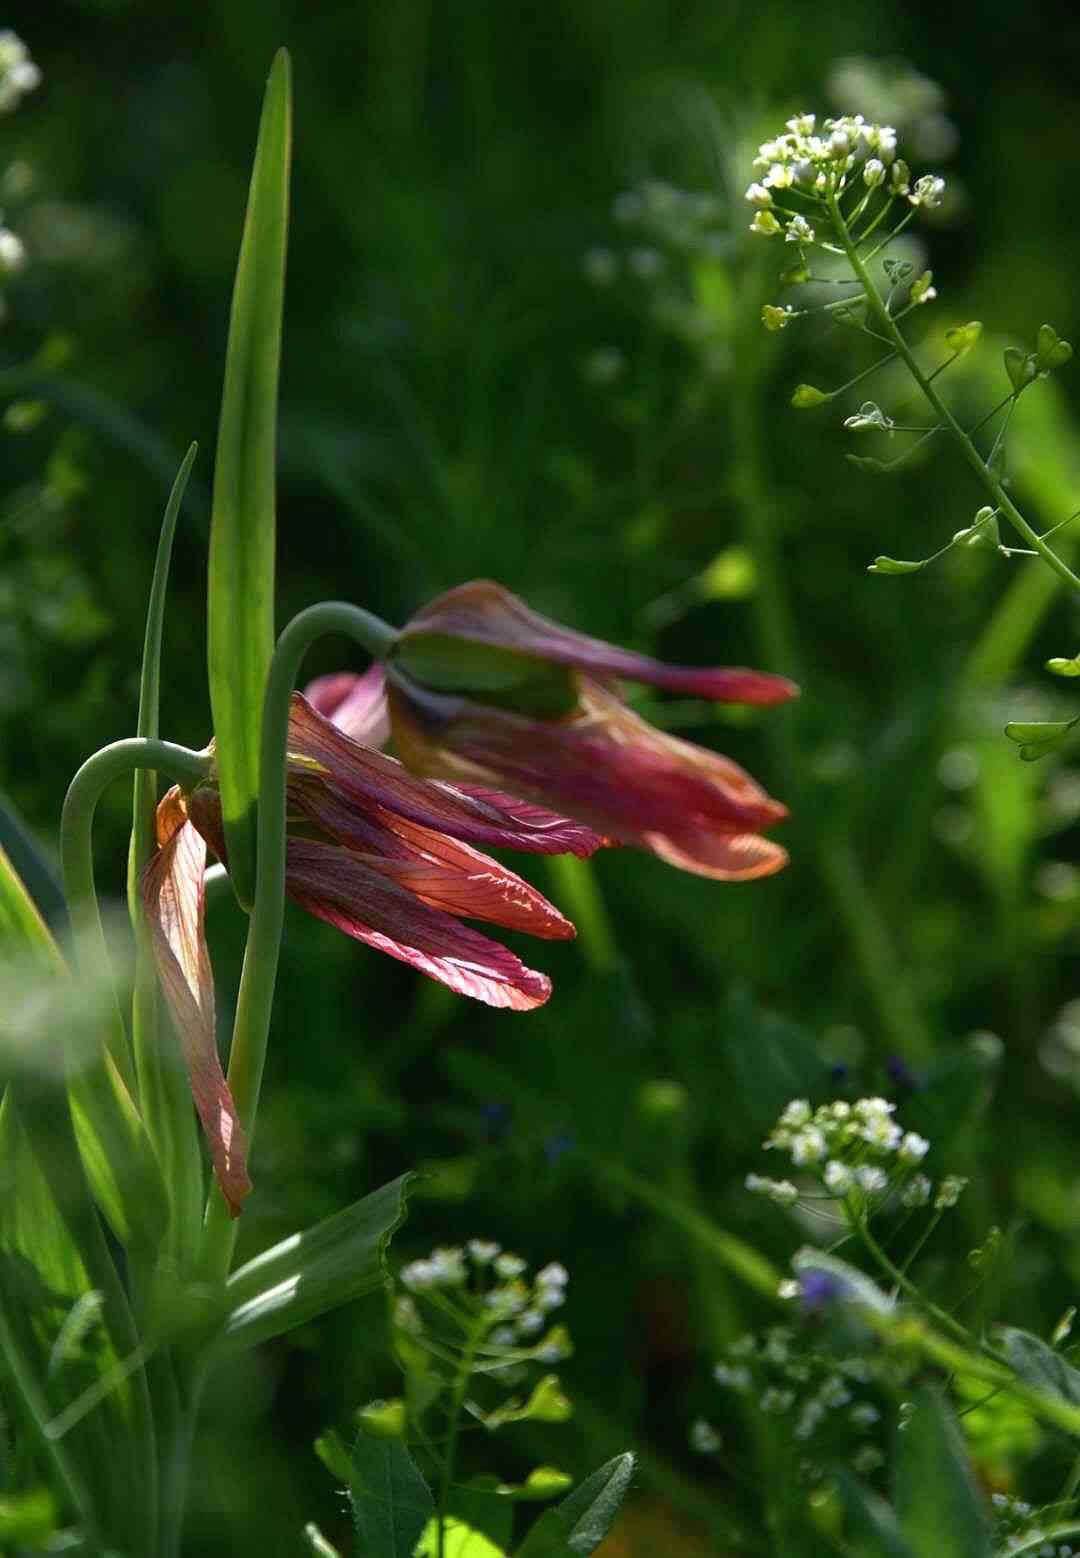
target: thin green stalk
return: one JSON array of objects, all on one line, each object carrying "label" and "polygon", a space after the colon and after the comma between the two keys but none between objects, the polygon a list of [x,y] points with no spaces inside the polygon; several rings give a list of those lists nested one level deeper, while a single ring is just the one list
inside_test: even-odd
[{"label": "thin green stalk", "polygon": [[868,308],[887,335],[946,430],[951,436],[982,485],[1016,530],[1054,572],[1073,590],[1080,594],[1080,579],[1029,524],[1008,495],[997,476],[983,459],[969,436],[960,425],[921,366],[885,305],[864,261],[849,233],[835,193],[828,195],[829,210],[851,266],[862,286]]},{"label": "thin green stalk", "polygon": [[441,1461],[436,1511],[437,1531],[437,1558],[445,1558],[446,1515],[465,1397],[477,1347],[486,1331],[482,1322],[474,1321],[468,1335],[452,1390],[448,1415],[447,1435]]},{"label": "thin green stalk", "polygon": [[925,1297],[915,1283],[890,1258],[871,1233],[865,1218],[853,1214],[852,1222],[858,1236],[873,1259],[898,1288],[918,1307],[926,1312],[940,1326],[964,1346],[975,1349],[1002,1367],[1009,1368],[1008,1360],[988,1345],[972,1335],[964,1325],[935,1303]]},{"label": "thin green stalk", "polygon": [[[290,704],[302,660],[311,644],[326,634],[338,633],[353,639],[375,657],[384,657],[397,632],[369,612],[345,602],[324,602],[301,611],[281,633],[272,657],[265,690],[260,749],[256,884],[238,995],[227,1079],[249,1147],[252,1142],[268,1039],[284,915],[286,851],[286,763]],[[231,1262],[237,1229],[217,1185],[211,1186],[204,1229],[204,1254],[207,1273],[214,1282],[225,1282]]]},{"label": "thin green stalk", "polygon": [[[147,921],[139,896],[139,877],[156,848],[155,825],[157,774],[141,767],[134,776],[132,832],[128,868],[128,906],[134,934],[135,951],[131,1028],[139,1108],[160,1164],[173,1211],[168,1224],[172,1262],[180,1275],[188,1271],[200,1227],[202,1178],[201,1158],[189,1085],[176,1048],[174,1060],[161,1043],[164,1015]],[[160,669],[166,594],[173,540],[183,498],[198,449],[192,443],[180,467],[166,505],[149,596],[142,658],[137,736],[156,740],[159,735]],[[153,1283],[147,1283],[147,1298],[153,1303]]]}]

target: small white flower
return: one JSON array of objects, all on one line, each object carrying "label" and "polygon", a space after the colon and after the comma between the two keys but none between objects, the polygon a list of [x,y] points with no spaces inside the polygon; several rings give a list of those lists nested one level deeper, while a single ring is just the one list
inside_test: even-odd
[{"label": "small white flower", "polygon": [[924,205],[931,209],[940,206],[945,187],[945,180],[939,176],[933,175],[924,175],[917,180],[911,192],[908,196],[909,202],[914,206]]},{"label": "small white flower", "polygon": [[763,209],[770,207],[773,203],[773,198],[769,189],[759,182],[753,182],[748,187],[745,193],[745,199],[755,206]]},{"label": "small white flower", "polygon": [[515,1322],[515,1328],[521,1335],[529,1335],[534,1334],[541,1330],[546,1322],[544,1316],[537,1308],[527,1308],[517,1315]]},{"label": "small white flower", "polygon": [[565,1303],[565,1290],[558,1286],[539,1286],[535,1291],[534,1303],[537,1308],[546,1312],[559,1307]]},{"label": "small white flower", "polygon": [[546,1287],[565,1287],[569,1279],[569,1274],[565,1266],[557,1262],[551,1262],[537,1272],[535,1280],[538,1285]]},{"label": "small white flower", "polygon": [[857,1100],[853,1107],[853,1112],[859,1119],[866,1121],[883,1116],[889,1116],[895,1112],[895,1104],[879,1096],[874,1096]]},{"label": "small white flower", "polygon": [[473,1239],[468,1242],[467,1249],[474,1262],[479,1265],[489,1265],[500,1252],[501,1246],[496,1242]]},{"label": "small white flower", "polygon": [[442,1286],[461,1286],[467,1281],[467,1273],[464,1258],[465,1251],[460,1247],[436,1248],[432,1253],[429,1263],[435,1276],[435,1281]]},{"label": "small white flower", "polygon": [[869,158],[863,168],[863,182],[871,189],[879,187],[884,181],[886,172],[884,164],[879,158]]},{"label": "small white flower", "polygon": [[900,1200],[905,1207],[916,1208],[926,1206],[929,1202],[932,1192],[932,1182],[925,1174],[919,1173],[912,1177],[901,1193]]},{"label": "small white flower", "polygon": [[835,1160],[827,1163],[824,1172],[824,1181],[826,1188],[836,1195],[844,1195],[851,1188],[854,1182],[854,1176],[851,1168],[847,1165]]},{"label": "small white flower", "polygon": [[867,1120],[862,1129],[861,1135],[868,1144],[882,1151],[892,1151],[900,1142],[902,1135],[901,1128],[893,1121],[886,1116],[877,1115]]},{"label": "small white flower", "polygon": [[839,1376],[829,1376],[822,1386],[818,1394],[818,1398],[826,1408],[834,1409],[847,1405],[851,1400],[851,1393]]},{"label": "small white flower", "polygon": [[780,1126],[798,1128],[809,1123],[812,1117],[812,1113],[808,1099],[797,1098],[790,1101],[785,1107],[778,1122]]},{"label": "small white flower", "polygon": [[922,1161],[929,1149],[930,1144],[927,1139],[914,1132],[907,1132],[900,1142],[898,1155],[902,1161],[912,1163]]},{"label": "small white flower", "polygon": [[795,1399],[794,1392],[776,1387],[769,1387],[763,1393],[758,1404],[763,1412],[779,1414],[788,1411],[793,1404]]},{"label": "small white flower", "polygon": [[744,1393],[751,1387],[752,1377],[749,1370],[745,1366],[739,1365],[733,1366],[725,1364],[719,1364],[714,1367],[713,1378],[715,1382],[739,1393]]},{"label": "small white flower", "polygon": [[786,189],[792,187],[795,179],[794,169],[790,164],[780,163],[774,163],[768,170],[763,178],[762,183],[766,189]]},{"label": "small white flower", "polygon": [[421,1259],[409,1263],[401,1270],[400,1277],[403,1284],[412,1291],[417,1292],[425,1291],[437,1285],[438,1279],[436,1269],[430,1260]]},{"label": "small white flower", "polygon": [[777,1297],[782,1300],[788,1301],[797,1299],[800,1295],[800,1283],[794,1279],[784,1279],[778,1284]]},{"label": "small white flower", "polygon": [[878,1421],[880,1417],[878,1410],[871,1403],[860,1403],[852,1408],[849,1417],[853,1425],[860,1428],[868,1428]]},{"label": "small white flower", "polygon": [[863,1165],[855,1170],[855,1177],[860,1187],[868,1194],[878,1193],[886,1188],[888,1183],[888,1177],[881,1168],[870,1165]]},{"label": "small white flower", "polygon": [[5,227],[0,227],[0,276],[6,278],[16,274],[24,267],[26,256],[24,245],[15,233]]},{"label": "small white flower", "polygon": [[722,1441],[720,1435],[716,1429],[704,1419],[698,1418],[692,1425],[690,1432],[690,1444],[692,1449],[699,1454],[714,1454],[720,1449]]},{"label": "small white flower", "polygon": [[804,244],[813,243],[815,238],[815,230],[802,214],[797,214],[787,223],[785,235],[786,241]]},{"label": "small white flower", "polygon": [[497,1327],[491,1332],[489,1340],[494,1345],[500,1347],[513,1347],[517,1341],[513,1328],[504,1325]]},{"label": "small white flower", "polygon": [[952,1208],[956,1205],[962,1192],[966,1187],[968,1180],[960,1176],[950,1175],[941,1182],[934,1205],[937,1210]]},{"label": "small white flower", "polygon": [[823,1132],[818,1126],[810,1125],[800,1130],[792,1139],[790,1150],[792,1162],[798,1166],[805,1166],[819,1161],[826,1155],[826,1140]]},{"label": "small white flower", "polygon": [[800,137],[807,137],[813,134],[817,117],[812,113],[802,113],[794,116],[786,122],[787,129],[791,131],[793,135]]}]

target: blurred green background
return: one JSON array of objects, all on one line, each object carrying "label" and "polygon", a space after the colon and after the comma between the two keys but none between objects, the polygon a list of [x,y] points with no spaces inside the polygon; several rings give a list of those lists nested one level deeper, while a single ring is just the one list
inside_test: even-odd
[{"label": "blurred green background", "polygon": [[[913,580],[867,577],[875,553],[922,557],[971,520],[981,496],[946,449],[891,480],[846,465],[841,416],[790,410],[794,383],[840,384],[865,363],[858,341],[814,327],[768,336],[758,322],[785,255],[749,236],[744,191],[755,147],[793,111],[852,112],[900,124],[918,170],[945,171],[953,193],[938,221],[916,225],[941,298],[918,324],[932,353],[944,327],[978,317],[988,336],[951,391],[972,416],[1003,393],[1000,344],[1030,339],[1043,319],[1075,335],[1077,248],[1067,164],[1079,130],[1080,16],[1047,6],[699,4],[658,0],[300,2],[296,0],[22,0],[4,12],[45,73],[42,87],[1,128],[0,201],[30,260],[6,294],[0,379],[6,413],[0,528],[0,786],[49,845],[69,774],[96,745],[132,733],[146,592],[165,492],[190,438],[203,450],[176,547],[166,641],[162,733],[198,747],[209,737],[204,596],[207,505],[231,283],[263,79],[279,43],[294,53],[296,134],[280,444],[279,621],[324,595],[345,595],[396,621],[452,582],[492,574],[565,622],[688,663],[756,664],[800,679],[802,702],[750,720],[689,703],[642,702],[651,719],[736,757],[792,808],[785,875],[745,887],[700,882],[629,851],[607,853],[590,872],[528,867],[582,928],[577,944],[529,949],[557,984],[546,1010],[517,1019],[465,1003],[297,914],[289,918],[245,1246],[254,1249],[414,1164],[429,1170],[397,1254],[478,1234],[570,1267],[575,1425],[468,1446],[470,1457],[514,1475],[541,1457],[580,1472],[629,1445],[643,1454],[638,1502],[607,1554],[771,1552],[747,1430],[709,1381],[711,1359],[765,1311],[626,1182],[629,1171],[784,1259],[797,1238],[782,1213],[741,1191],[765,1131],[788,1096],[891,1090],[905,1123],[934,1137],[934,1170],[971,1173],[972,1193],[938,1248],[942,1301],[964,1291],[963,1253],[995,1223],[1014,1235],[998,1298],[1009,1319],[1045,1332],[1080,1281],[1080,1188],[1076,1160],[1080,773],[1064,758],[1024,767],[1000,732],[1005,719],[1069,713],[1068,687],[1041,673],[1047,655],[1073,655],[1080,623],[1039,564],[962,551]],[[343,1533],[341,1502],[309,1447],[318,1429],[394,1387],[374,1302],[281,1344],[218,1382],[205,1427],[189,1551],[295,1553],[303,1519]],[[1075,369],[1026,397],[1009,454],[1018,499],[1043,528],[1078,505],[1080,448]],[[100,819],[101,882],[122,889],[127,794],[118,786]],[[210,926],[227,1015],[243,930],[224,905]],[[688,1425],[701,1412],[720,1424],[728,1449],[707,1462],[687,1448]],[[325,644],[309,673],[357,664],[348,647]]]}]

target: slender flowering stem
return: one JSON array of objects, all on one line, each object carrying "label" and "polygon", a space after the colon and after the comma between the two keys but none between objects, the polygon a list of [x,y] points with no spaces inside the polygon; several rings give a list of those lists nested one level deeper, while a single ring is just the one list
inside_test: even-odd
[{"label": "slender flowering stem", "polygon": [[465,1396],[475,1359],[476,1350],[486,1332],[483,1321],[474,1320],[468,1333],[452,1391],[449,1409],[447,1436],[441,1462],[436,1516],[437,1522],[437,1558],[445,1558],[446,1516]]},{"label": "slender flowering stem", "polygon": [[[167,742],[146,738],[131,738],[103,747],[83,764],[71,781],[64,803],[61,822],[61,858],[66,896],[74,934],[77,958],[86,967],[108,967],[108,954],[101,923],[93,875],[92,828],[97,803],[105,787],[117,777],[127,777],[139,769],[159,770],[180,783],[194,784],[204,777],[210,762],[206,756]],[[109,1043],[110,1053],[130,1094],[135,1095],[135,1075],[130,1051],[119,1012]]]},{"label": "slender flowering stem", "polygon": [[[227,1079],[249,1147],[252,1140],[266,1052],[284,916],[286,865],[286,811],[287,747],[290,704],[302,660],[311,644],[326,634],[338,633],[353,639],[376,658],[384,657],[397,631],[367,611],[345,602],[323,602],[299,612],[281,633],[272,658],[265,691],[261,738],[256,885],[238,996]],[[211,1187],[203,1235],[207,1275],[221,1283],[227,1277],[235,1241],[235,1224],[216,1184]]]},{"label": "slender flowering stem", "polygon": [[941,398],[930,377],[924,372],[893,317],[889,312],[848,229],[835,191],[827,196],[828,208],[850,264],[861,284],[869,310],[890,340],[946,430],[951,436],[997,507],[1005,514],[1014,528],[1072,590],[1080,594],[1080,579],[1029,524],[1008,495],[995,472],[983,459],[970,437],[959,424],[948,406]]}]

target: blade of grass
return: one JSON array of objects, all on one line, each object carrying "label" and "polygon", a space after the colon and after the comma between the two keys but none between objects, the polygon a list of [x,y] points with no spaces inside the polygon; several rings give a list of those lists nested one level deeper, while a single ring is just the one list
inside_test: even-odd
[{"label": "blade of grass", "polygon": [[209,681],[230,872],[240,901],[250,908],[254,890],[256,805],[263,692],[273,648],[276,420],[287,235],[291,126],[290,64],[284,49],[274,59],[265,96],[233,296],[214,480],[209,569]]}]

